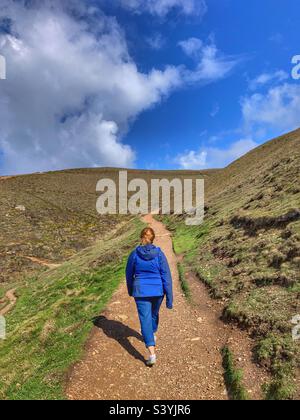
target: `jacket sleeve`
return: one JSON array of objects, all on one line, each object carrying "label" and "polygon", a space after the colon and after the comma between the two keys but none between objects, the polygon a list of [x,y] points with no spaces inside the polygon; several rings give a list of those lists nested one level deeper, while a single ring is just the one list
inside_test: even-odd
[{"label": "jacket sleeve", "polygon": [[126,271],[126,279],[128,292],[129,296],[132,296],[133,292],[133,284],[135,272],[135,251],[133,251],[130,255],[127,262]]},{"label": "jacket sleeve", "polygon": [[173,290],[172,277],[169,265],[166,256],[161,250],[160,255],[160,272],[163,284],[164,293],[166,294],[166,304],[168,309],[172,309],[173,307]]}]

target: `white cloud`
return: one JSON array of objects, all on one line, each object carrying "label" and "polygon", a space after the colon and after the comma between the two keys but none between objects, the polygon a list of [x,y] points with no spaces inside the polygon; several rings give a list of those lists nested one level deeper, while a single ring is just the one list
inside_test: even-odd
[{"label": "white cloud", "polygon": [[166,39],[159,33],[157,33],[152,36],[147,38],[146,40],[150,47],[154,50],[161,50],[166,44]]},{"label": "white cloud", "polygon": [[191,150],[193,151],[186,151],[184,154],[178,155],[176,159],[175,158],[175,163],[179,164],[181,169],[202,169],[207,167],[207,151],[198,151],[198,152]]},{"label": "white cloud", "polygon": [[[131,147],[122,143],[121,138],[126,131],[131,120],[144,110],[154,105],[176,88],[182,85],[180,69],[170,66],[161,71],[155,69],[147,74],[141,73],[129,55],[123,33],[114,19],[106,17],[98,11],[91,9],[80,11],[89,14],[88,19],[77,20],[54,2],[55,9],[46,6],[46,2],[35,3],[34,10],[19,3],[6,0],[1,8],[0,16],[12,19],[13,34],[0,34],[0,47],[7,60],[8,68],[7,80],[0,85],[0,150],[3,154],[4,163],[1,169],[2,173],[17,173],[81,166],[103,165],[112,166],[133,166],[135,158],[135,154]],[[97,33],[89,30],[88,23],[93,19],[97,19]]]},{"label": "white cloud", "polygon": [[186,40],[179,42],[178,44],[188,56],[195,58],[200,58],[198,57],[202,55],[201,54],[203,47],[203,42],[202,40],[198,38],[193,37]]},{"label": "white cloud", "polygon": [[[296,129],[300,127],[300,84],[295,84],[283,83],[269,88],[265,94],[257,93],[244,97],[241,102],[242,116],[243,127],[238,130],[243,138],[240,140],[231,144],[227,147],[203,147],[198,150],[191,150],[179,155],[175,158],[175,162],[181,169],[197,169],[218,168],[223,167],[242,156],[249,151],[260,144],[254,140],[265,137],[270,130],[274,131],[280,134]],[[285,80],[285,72],[278,71],[270,74],[262,74],[254,80],[257,87],[275,81],[280,81]],[[222,142],[223,135],[215,137],[215,141]],[[212,137],[209,142],[213,141]]]},{"label": "white cloud", "polygon": [[[155,69],[147,73],[141,72],[129,54],[124,33],[114,18],[105,16],[98,8],[85,6],[82,2],[72,0],[66,5],[56,0],[33,2],[14,2],[2,0],[0,18],[11,19],[11,34],[0,34],[0,48],[7,61],[7,80],[0,84],[0,150],[3,163],[0,169],[1,173],[20,173],[60,169],[72,167],[109,166],[134,166],[136,152],[122,141],[131,123],[141,112],[154,106],[175,90],[192,83],[209,83],[226,76],[236,64],[236,60],[222,56],[214,44],[204,45],[194,71],[184,66],[166,66],[163,70]],[[68,8],[73,7],[73,14]]]},{"label": "white cloud", "polygon": [[254,79],[249,82],[249,86],[251,90],[256,90],[261,87],[272,82],[276,82],[276,83],[284,81],[288,79],[289,77],[288,73],[284,71],[280,70],[272,73],[263,73]]},{"label": "white cloud", "polygon": [[188,170],[191,169],[222,168],[229,164],[233,161],[239,158],[254,148],[259,145],[250,139],[241,139],[225,148],[209,147],[204,147],[197,151],[188,151],[180,155],[175,158],[175,163],[182,169]]},{"label": "white cloud", "polygon": [[219,51],[214,41],[212,40],[206,45],[202,40],[195,38],[191,38],[180,42],[179,45],[188,56],[193,57],[196,63],[197,67],[192,71],[187,70],[185,73],[186,82],[193,83],[201,81],[203,83],[222,79],[230,74],[234,67],[240,62],[240,58],[234,57],[226,56]]},{"label": "white cloud", "polygon": [[122,6],[137,13],[150,13],[153,15],[157,15],[160,17],[165,17],[169,13],[174,10],[178,11],[185,15],[190,16],[194,15],[201,16],[205,14],[207,10],[207,6],[205,0],[121,0]]},{"label": "white cloud", "polygon": [[300,125],[300,85],[286,83],[269,89],[267,93],[265,94],[256,93],[250,96],[246,97],[242,100],[242,109],[245,125],[248,130],[252,130],[263,127],[264,128],[274,128],[283,131],[290,131],[299,127]]}]

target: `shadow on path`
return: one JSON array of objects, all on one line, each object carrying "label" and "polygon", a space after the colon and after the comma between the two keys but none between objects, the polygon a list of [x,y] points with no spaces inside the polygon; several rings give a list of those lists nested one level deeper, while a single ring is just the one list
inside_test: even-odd
[{"label": "shadow on path", "polygon": [[115,340],[132,356],[136,359],[141,361],[145,364],[145,359],[141,353],[134,347],[132,345],[128,339],[129,337],[133,337],[138,339],[139,341],[143,342],[142,336],[137,332],[129,327],[116,320],[110,320],[104,316],[98,316],[92,320],[94,324],[97,328],[102,329],[106,336]]}]

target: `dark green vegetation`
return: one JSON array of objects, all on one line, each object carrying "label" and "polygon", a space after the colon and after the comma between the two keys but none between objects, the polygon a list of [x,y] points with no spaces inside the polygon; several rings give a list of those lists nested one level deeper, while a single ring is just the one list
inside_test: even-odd
[{"label": "dark green vegetation", "polygon": [[225,381],[230,399],[235,400],[248,400],[249,396],[243,385],[243,372],[235,366],[234,359],[233,355],[228,347],[224,347],[222,351],[223,361],[223,367],[225,372],[224,377],[225,377]]},{"label": "dark green vegetation", "polygon": [[287,399],[300,396],[294,379],[299,377],[300,355],[300,343],[292,340],[292,328],[291,319],[300,312],[300,183],[300,129],[289,134],[274,140],[256,149],[224,169],[211,175],[206,182],[206,215],[204,224],[197,227],[186,227],[182,217],[164,217],[165,222],[174,235],[174,249],[180,254],[184,253],[184,264],[198,276],[208,287],[213,297],[224,301],[225,308],[223,317],[226,322],[232,322],[247,330],[258,341],[253,353],[258,363],[268,368],[275,379],[264,387],[267,399]]},{"label": "dark green vegetation", "polygon": [[34,399],[63,399],[66,374],[70,366],[81,357],[84,344],[92,327],[92,319],[99,315],[124,276],[126,257],[135,244],[139,232],[143,225],[136,219],[121,226],[56,269],[42,273],[37,276],[19,284],[17,304],[7,317],[8,333],[7,339],[0,344],[0,399]]},{"label": "dark green vegetation", "polygon": [[188,282],[187,281],[185,275],[185,270],[182,264],[178,263],[177,267],[178,267],[179,278],[182,290],[186,298],[189,300],[191,299],[191,294]]}]

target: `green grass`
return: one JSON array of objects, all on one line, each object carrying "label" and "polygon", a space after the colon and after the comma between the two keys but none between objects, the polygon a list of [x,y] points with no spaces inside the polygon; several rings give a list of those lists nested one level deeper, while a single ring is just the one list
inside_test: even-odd
[{"label": "green grass", "polygon": [[205,241],[211,231],[212,227],[212,223],[204,223],[199,226],[187,226],[182,218],[179,221],[172,217],[166,216],[159,218],[173,234],[173,244],[174,250],[177,255],[185,254],[185,258],[193,257],[195,253],[200,245]]},{"label": "green grass", "polygon": [[273,401],[284,400],[284,401],[288,400],[292,400],[295,394],[296,390],[295,386],[291,377],[286,375],[283,370],[282,373],[278,375],[269,383],[264,385],[263,388],[265,395],[266,400]]},{"label": "green grass", "polygon": [[243,374],[242,370],[236,368],[233,355],[229,348],[226,345],[222,350],[223,364],[225,381],[229,395],[230,399],[235,400],[249,400],[249,396],[243,384]]},{"label": "green grass", "polygon": [[[223,300],[226,304],[224,319],[238,325],[255,339],[257,344],[274,334],[281,343],[285,341],[285,337],[291,336],[291,318],[300,312],[299,302],[300,284],[299,278],[300,258],[300,190],[298,181],[300,168],[300,129],[265,144],[247,154],[220,172],[216,172],[206,179],[205,218],[203,225],[194,227],[186,227],[182,217],[174,216],[164,219],[172,232],[175,251],[183,256],[182,263],[186,270],[194,272],[207,286],[212,297]],[[260,363],[266,365],[273,379],[265,386],[266,398],[271,399],[289,399],[293,396],[295,379],[299,379],[300,347],[296,346],[287,358],[286,351],[278,351],[271,357],[272,363]],[[283,349],[288,348],[285,342]]]},{"label": "green grass", "polygon": [[163,222],[166,226],[173,234],[173,245],[174,251],[177,255],[181,255],[181,254],[190,252],[196,248],[197,244],[197,239],[196,237],[197,233],[194,227],[185,225],[184,222],[177,223],[176,219],[174,223],[173,218],[168,216],[162,217],[156,217]]},{"label": "green grass", "polygon": [[0,399],[15,400],[25,399],[30,400],[60,400],[65,398],[64,389],[66,374],[73,363],[79,360],[82,354],[84,345],[92,328],[92,318],[99,315],[124,277],[124,271],[127,255],[135,244],[138,233],[142,226],[142,222],[132,221],[127,225],[81,253],[57,269],[46,272],[33,279],[28,279],[27,284],[18,289],[18,301],[15,307],[7,316],[8,335],[6,340],[0,343]]},{"label": "green grass", "polygon": [[291,334],[281,335],[277,333],[271,333],[259,341],[255,349],[255,356],[259,364],[266,366],[271,370],[273,378],[270,382],[264,385],[263,389],[267,400],[289,400],[294,398],[296,390],[293,375],[297,365],[296,361],[297,357],[297,344],[292,339]]},{"label": "green grass", "polygon": [[[99,217],[95,212],[96,193],[95,186],[100,177],[117,177],[117,170],[101,169],[77,170],[13,178],[2,182],[0,192],[0,243],[1,265],[0,280],[3,284],[0,294],[20,280],[18,304],[8,316],[9,339],[0,346],[0,397],[17,399],[27,395],[38,397],[38,388],[42,397],[63,398],[62,381],[67,365],[78,358],[90,327],[89,318],[102,309],[120,280],[119,275],[124,267],[123,256],[129,250],[130,234],[126,226],[109,240],[106,235],[121,221],[119,217]],[[188,271],[194,271],[211,290],[214,297],[226,299],[228,321],[237,322],[259,340],[268,340],[270,332],[282,339],[291,331],[290,318],[299,312],[300,220],[282,223],[282,219],[292,209],[300,209],[299,173],[300,169],[300,129],[258,147],[226,168],[218,171],[185,173],[179,172],[129,171],[129,179],[141,176],[145,179],[177,176],[201,177],[205,179],[206,220],[201,226],[187,227],[182,217],[172,216],[162,218],[172,232],[175,253],[184,257],[182,265]],[[299,345],[288,359],[282,351],[269,358],[272,362],[267,365],[274,379],[266,388],[267,398],[272,399],[289,398],[295,366],[299,367]],[[21,279],[27,273],[36,274],[37,266],[29,262],[24,256],[32,256],[48,259],[53,262],[60,262],[75,255],[71,261],[56,270]],[[97,246],[86,249],[100,234],[107,239],[99,242]],[[50,339],[57,335],[63,346],[57,349]],[[16,204],[25,205],[26,213],[15,211]],[[119,238],[123,238],[122,247]]]},{"label": "green grass", "polygon": [[189,285],[186,279],[186,273],[184,268],[182,264],[180,263],[177,264],[178,269],[179,277],[181,288],[184,294],[188,301],[191,301],[191,293]]}]

